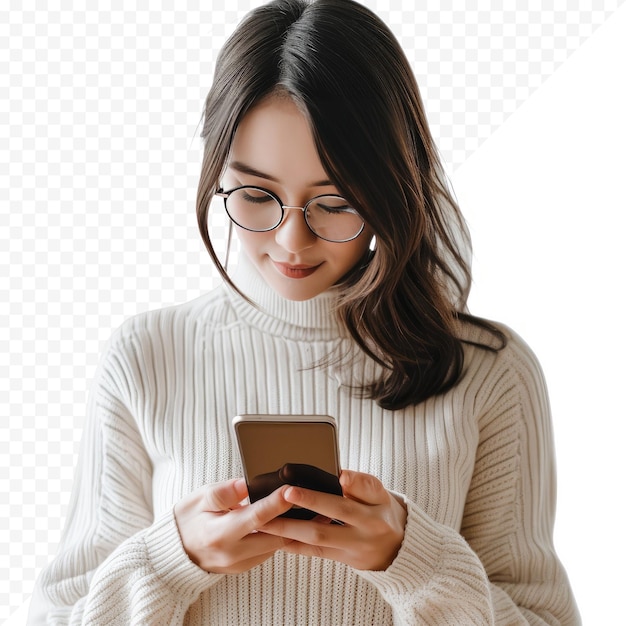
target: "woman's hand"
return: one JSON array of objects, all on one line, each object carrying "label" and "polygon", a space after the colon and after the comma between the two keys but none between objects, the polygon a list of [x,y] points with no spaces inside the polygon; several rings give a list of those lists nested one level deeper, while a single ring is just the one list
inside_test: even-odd
[{"label": "woman's hand", "polygon": [[271,557],[276,550],[285,548],[291,540],[255,531],[293,506],[283,498],[287,487],[282,487],[265,498],[249,505],[239,504],[249,495],[243,478],[202,486],[174,506],[174,514],[183,545],[191,560],[204,570],[213,573],[238,573],[246,571]]},{"label": "woman's hand", "polygon": [[[361,570],[373,570],[380,571],[386,569],[396,557],[403,539],[407,513],[404,504],[386,490],[378,479],[368,474],[344,470],[339,477],[345,497],[294,487],[285,488],[283,497],[288,502],[314,511],[325,518],[308,521],[277,518],[258,528],[264,533],[284,538],[287,542],[281,549],[286,552],[335,560]],[[331,519],[340,520],[344,525],[327,523]]]}]

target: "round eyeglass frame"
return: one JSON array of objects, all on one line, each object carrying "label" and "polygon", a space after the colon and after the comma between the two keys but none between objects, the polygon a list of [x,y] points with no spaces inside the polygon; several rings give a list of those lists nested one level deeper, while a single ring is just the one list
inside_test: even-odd
[{"label": "round eyeglass frame", "polygon": [[[309,223],[307,215],[307,209],[312,203],[320,198],[327,197],[345,199],[344,197],[338,194],[321,194],[314,197],[307,201],[304,206],[293,206],[283,204],[281,199],[273,192],[265,188],[252,185],[243,185],[227,191],[220,187],[215,193],[215,196],[223,198],[225,210],[231,221],[241,228],[251,232],[268,232],[276,229],[283,223],[285,215],[285,209],[297,209],[302,211],[304,216],[305,222],[310,231],[317,237],[323,240],[333,243],[345,243],[356,239],[363,231],[365,227],[365,222],[362,217],[356,210],[351,207],[345,212],[350,212],[358,216],[361,220],[361,225],[357,233],[350,237],[345,239],[331,239],[321,236],[313,229]],[[250,189],[259,191],[265,193],[276,201],[281,210],[281,215],[277,223],[268,228],[260,229],[254,229],[246,227],[235,220],[229,211],[227,202],[230,195],[235,192],[243,189]]]}]

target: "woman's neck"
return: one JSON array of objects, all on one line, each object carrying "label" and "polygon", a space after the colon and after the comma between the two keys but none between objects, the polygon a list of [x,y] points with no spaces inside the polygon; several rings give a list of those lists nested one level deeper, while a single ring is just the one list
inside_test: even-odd
[{"label": "woman's neck", "polygon": [[238,313],[253,325],[273,333],[280,334],[288,338],[302,338],[306,336],[315,339],[329,338],[348,335],[338,320],[334,309],[337,297],[337,290],[331,289],[309,300],[301,301],[289,300],[276,293],[265,281],[246,255],[242,252],[237,268],[231,273],[233,282],[255,305],[248,303],[231,288],[231,300]]}]

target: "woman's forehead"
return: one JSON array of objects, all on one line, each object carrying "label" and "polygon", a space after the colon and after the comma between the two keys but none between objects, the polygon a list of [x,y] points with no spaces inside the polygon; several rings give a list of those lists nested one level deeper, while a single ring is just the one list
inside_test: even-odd
[{"label": "woman's forehead", "polygon": [[320,160],[308,120],[291,98],[281,96],[264,99],[247,113],[240,123],[235,134],[229,157],[229,168],[244,175],[260,177],[281,184],[295,184],[305,187],[321,186],[330,184],[329,178]]}]

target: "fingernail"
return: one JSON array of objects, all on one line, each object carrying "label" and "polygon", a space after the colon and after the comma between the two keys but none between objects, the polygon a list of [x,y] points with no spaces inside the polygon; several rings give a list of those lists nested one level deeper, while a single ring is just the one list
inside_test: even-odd
[{"label": "fingernail", "polygon": [[292,501],[297,498],[298,493],[296,488],[292,486],[290,486],[285,490],[284,495],[285,499],[291,502]]}]

